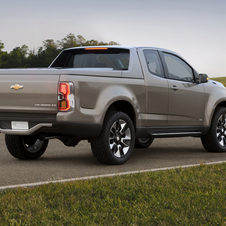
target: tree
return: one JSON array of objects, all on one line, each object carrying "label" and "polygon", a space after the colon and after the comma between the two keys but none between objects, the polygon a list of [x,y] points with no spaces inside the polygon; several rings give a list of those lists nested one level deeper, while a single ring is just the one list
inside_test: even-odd
[{"label": "tree", "polygon": [[119,45],[119,43],[111,41],[108,43],[100,42],[96,40],[92,39],[90,40],[86,40],[82,35],[78,35],[77,38],[74,34],[70,33],[67,36],[60,41],[58,41],[58,45],[61,50],[68,48],[83,46],[91,46],[108,45]]},{"label": "tree", "polygon": [[3,48],[4,50],[4,43],[1,42],[1,39],[0,41],[0,51],[1,53]]},{"label": "tree", "polygon": [[55,43],[53,39],[48,39],[44,41],[43,40],[43,44],[40,48],[39,46],[37,53],[35,53],[35,50],[29,52],[28,58],[28,67],[48,67],[58,54],[59,54],[60,50],[58,47],[57,43]]},{"label": "tree", "polygon": [[100,43],[96,40],[92,39],[87,41],[86,40],[85,46],[98,46],[99,44]]},{"label": "tree", "polygon": [[74,47],[78,46],[77,45],[77,40],[74,34],[70,33],[68,35],[60,41],[58,41],[58,44],[61,49],[69,48]]},{"label": "tree", "polygon": [[55,43],[53,39],[48,39],[44,41],[43,42],[43,51],[41,51],[41,54],[44,60],[43,65],[44,66],[49,66],[51,63],[56,57],[59,54],[60,50],[59,48],[58,50],[58,45]]},{"label": "tree", "polygon": [[69,33],[60,41],[55,42],[53,39],[48,39],[43,42],[41,47],[38,47],[37,51],[33,50],[29,50],[26,45],[19,47],[14,48],[10,53],[5,52],[1,51],[4,49],[4,44],[0,41],[0,68],[14,68],[35,67],[48,67],[51,63],[56,57],[63,49],[68,48],[82,46],[87,46],[110,45],[119,45],[118,43],[111,41],[108,43],[100,42],[96,40],[92,39],[87,41],[82,35],[76,35]]},{"label": "tree", "polygon": [[86,41],[86,40],[82,35],[78,35],[76,38],[75,35],[71,33],[70,32],[67,36],[60,41],[58,41],[58,44],[61,49],[72,48],[72,47],[83,46]]},{"label": "tree", "polygon": [[24,45],[21,47],[17,47],[13,49],[10,53],[4,56],[3,55],[4,63],[4,67],[9,68],[22,68],[27,67],[27,62],[28,46]]},{"label": "tree", "polygon": [[112,41],[111,42],[110,40],[109,45],[121,45],[119,43]]},{"label": "tree", "polygon": [[77,46],[84,46],[84,45],[86,41],[86,40],[83,36],[79,35],[77,37]]},{"label": "tree", "polygon": [[3,68],[6,61],[7,56],[7,52],[2,51],[4,48],[4,43],[1,42],[1,39],[0,42],[0,68]]},{"label": "tree", "polygon": [[2,49],[4,49],[4,45],[1,41],[0,39],[0,69],[2,64],[2,59],[3,53]]}]

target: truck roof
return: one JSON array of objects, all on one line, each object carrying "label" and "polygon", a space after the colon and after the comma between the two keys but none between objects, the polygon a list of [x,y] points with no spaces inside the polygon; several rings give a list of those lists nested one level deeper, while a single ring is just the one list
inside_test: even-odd
[{"label": "truck roof", "polygon": [[130,49],[146,48],[150,49],[157,50],[158,50],[170,52],[174,52],[173,51],[166,49],[157,47],[145,46],[140,46],[124,45],[106,45],[104,46],[86,46],[74,47],[66,49],[65,50],[73,49],[77,49],[92,48],[115,48]]}]

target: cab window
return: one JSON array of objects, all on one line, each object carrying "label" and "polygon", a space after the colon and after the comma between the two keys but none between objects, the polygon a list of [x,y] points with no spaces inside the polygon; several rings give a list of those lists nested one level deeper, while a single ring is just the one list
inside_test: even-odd
[{"label": "cab window", "polygon": [[157,51],[153,50],[144,50],[144,54],[146,61],[149,72],[154,75],[161,77],[164,77],[164,75],[161,63],[160,58]]},{"label": "cab window", "polygon": [[174,55],[166,53],[163,53],[164,60],[165,60],[168,71],[168,76],[171,80],[172,79],[190,82],[194,80],[193,73],[193,71],[191,67],[181,59],[178,57]]}]

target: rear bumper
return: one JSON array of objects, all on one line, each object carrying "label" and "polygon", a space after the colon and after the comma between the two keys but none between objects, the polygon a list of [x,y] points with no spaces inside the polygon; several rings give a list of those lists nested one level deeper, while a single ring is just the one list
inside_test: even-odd
[{"label": "rear bumper", "polygon": [[82,138],[92,138],[99,137],[101,133],[102,128],[102,124],[85,123],[75,122],[58,122],[52,124],[52,127],[44,127],[37,131],[39,133],[58,134],[65,135],[69,135]]},{"label": "rear bumper", "polygon": [[38,124],[33,127],[26,130],[16,129],[4,129],[0,128],[0,132],[4,134],[19,135],[30,135],[34,133],[38,130],[44,127],[52,127],[52,124],[50,123],[40,123],[42,124]]},{"label": "rear bumper", "polygon": [[[20,114],[7,114],[9,115],[4,114],[4,116],[0,114],[0,132],[4,134],[15,135],[49,135],[47,136],[67,135],[74,136],[85,139],[98,137],[100,135],[102,128],[102,124],[88,123],[72,122],[62,121],[60,122],[56,121],[56,115],[48,115],[26,114],[28,115]],[[28,129],[12,129],[11,121],[28,122]]]},{"label": "rear bumper", "polygon": [[26,130],[16,129],[4,129],[0,128],[0,132],[4,134],[15,135],[37,135],[39,134],[52,136],[51,135],[57,136],[58,135],[68,135],[78,137],[85,139],[98,137],[99,136],[101,132],[102,126],[101,124],[87,124],[83,123],[65,122],[61,122],[57,123],[41,123],[34,126]]}]

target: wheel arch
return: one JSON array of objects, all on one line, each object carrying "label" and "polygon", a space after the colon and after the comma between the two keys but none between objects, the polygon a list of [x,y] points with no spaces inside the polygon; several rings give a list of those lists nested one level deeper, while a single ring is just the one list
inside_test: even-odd
[{"label": "wheel arch", "polygon": [[134,128],[136,128],[136,114],[134,108],[131,103],[127,102],[129,101],[121,100],[117,100],[119,101],[116,101],[109,106],[107,110],[105,116],[105,120],[107,115],[110,111],[119,111],[123,112],[129,116],[132,121],[134,125]]},{"label": "wheel arch", "polygon": [[225,107],[226,109],[226,101],[223,101],[219,103],[218,104],[215,109],[215,111],[217,107]]},{"label": "wheel arch", "polygon": [[215,104],[217,105],[215,105],[213,110],[212,111],[211,116],[210,114],[209,126],[210,126],[213,119],[213,117],[217,109],[217,108],[222,107],[226,108],[226,100],[225,100],[223,101],[222,101],[218,103]]},{"label": "wheel arch", "polygon": [[[225,127],[225,122],[226,108],[224,104],[225,103],[217,105],[217,106],[214,113],[212,118],[212,122],[209,130],[208,133],[201,137],[201,140],[204,147],[207,151],[214,152],[226,152],[226,138],[225,134],[226,130]],[[224,117],[221,116],[225,115],[224,116]]]}]

